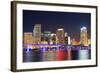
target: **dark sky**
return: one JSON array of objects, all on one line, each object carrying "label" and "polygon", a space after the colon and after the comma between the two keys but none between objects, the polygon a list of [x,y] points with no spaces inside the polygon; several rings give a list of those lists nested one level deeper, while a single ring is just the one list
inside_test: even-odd
[{"label": "dark sky", "polygon": [[33,32],[34,25],[37,24],[41,24],[42,29],[42,33],[43,32],[47,30],[52,32],[55,33],[58,28],[64,28],[64,29],[69,35],[70,36],[78,38],[80,33],[80,28],[84,26],[87,27],[88,31],[88,37],[90,37],[90,33],[91,21],[91,14],[89,13],[78,13],[72,12],[74,13],[70,12],[59,12],[43,11],[39,11],[27,10],[23,10],[23,32]]}]

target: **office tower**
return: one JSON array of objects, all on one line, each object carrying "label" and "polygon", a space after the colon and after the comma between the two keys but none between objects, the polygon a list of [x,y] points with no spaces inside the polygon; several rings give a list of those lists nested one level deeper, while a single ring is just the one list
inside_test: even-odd
[{"label": "office tower", "polygon": [[41,42],[45,41],[44,40],[44,35],[45,34],[41,33]]},{"label": "office tower", "polygon": [[68,45],[68,34],[69,33],[65,32],[65,44]]},{"label": "office tower", "polygon": [[63,28],[57,29],[56,35],[57,33],[57,44],[65,44],[65,40],[64,37],[65,39],[64,29]]},{"label": "office tower", "polygon": [[56,34],[52,33],[51,36],[51,40],[53,44],[57,44],[57,41],[56,36],[57,38]]},{"label": "office tower", "polygon": [[91,45],[91,39],[88,39],[88,45]]},{"label": "office tower", "polygon": [[41,33],[41,44],[48,44],[47,41],[45,41],[44,33]]},{"label": "office tower", "polygon": [[82,27],[81,30],[80,37],[81,45],[84,46],[88,46],[88,42],[87,33],[87,28],[86,27]]},{"label": "office tower", "polygon": [[34,43],[35,44],[41,44],[41,24],[35,24],[33,31]]},{"label": "office tower", "polygon": [[68,38],[68,45],[71,45],[71,39],[69,35]]},{"label": "office tower", "polygon": [[24,48],[29,48],[29,46],[32,47],[33,41],[33,37],[31,32],[25,32],[24,35]]},{"label": "office tower", "polygon": [[51,32],[49,31],[44,31],[44,40],[49,44],[50,44],[51,36]]}]

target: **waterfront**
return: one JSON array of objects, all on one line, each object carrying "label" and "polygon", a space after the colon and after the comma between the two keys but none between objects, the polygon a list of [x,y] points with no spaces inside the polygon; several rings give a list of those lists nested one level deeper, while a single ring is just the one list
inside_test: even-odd
[{"label": "waterfront", "polygon": [[58,47],[48,48],[50,47],[38,48],[33,49],[31,48],[24,48],[23,51],[23,62],[36,62],[51,61],[62,61],[67,60],[65,61],[70,60],[82,60],[91,59],[91,51],[90,46],[81,47],[79,46],[73,46],[69,47],[65,48],[67,47],[60,47],[56,48]]},{"label": "waterfront", "polygon": [[91,17],[90,13],[84,13],[64,12],[46,11],[41,11],[27,10],[23,10],[23,50],[23,62],[36,62],[53,61],[76,60],[84,60],[91,59]]}]

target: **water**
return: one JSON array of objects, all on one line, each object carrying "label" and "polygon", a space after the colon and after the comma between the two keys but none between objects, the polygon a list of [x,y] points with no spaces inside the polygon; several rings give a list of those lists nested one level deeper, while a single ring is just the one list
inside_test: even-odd
[{"label": "water", "polygon": [[72,60],[85,60],[83,59],[87,60],[85,59],[91,59],[91,49],[87,47],[81,47],[80,49],[80,46],[73,46],[75,47],[65,48],[60,48],[62,47],[58,48],[54,47],[55,48],[36,48],[38,49],[24,48],[23,51],[23,62],[36,62],[51,61],[57,61]]}]

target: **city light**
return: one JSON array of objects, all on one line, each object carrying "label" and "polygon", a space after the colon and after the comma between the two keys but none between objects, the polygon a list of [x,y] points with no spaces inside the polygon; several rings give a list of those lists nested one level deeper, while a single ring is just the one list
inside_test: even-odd
[{"label": "city light", "polygon": [[[64,62],[75,60],[87,60],[91,59],[91,27],[91,15],[90,13],[68,12],[63,12],[49,11],[27,10],[23,10],[23,37],[22,41],[23,45],[22,44],[23,48],[22,50],[23,54],[23,62],[33,62],[44,62],[49,61],[48,64],[51,61],[66,61]],[[86,23],[84,24],[79,24],[81,23]]]},{"label": "city light", "polygon": [[63,29],[64,28],[59,28],[58,31],[62,31]]},{"label": "city light", "polygon": [[68,45],[72,44],[71,43],[70,36],[68,36]]},{"label": "city light", "polygon": [[91,46],[90,48],[91,43],[90,45],[91,42],[89,38],[87,36],[87,28],[85,27],[80,28],[79,30],[80,34],[79,33],[80,37],[79,39],[78,37],[78,41],[74,36],[72,38],[71,35],[69,37],[68,33],[69,32],[67,32],[62,28],[58,28],[55,33],[50,31],[46,31],[42,32],[41,29],[41,24],[36,24],[33,29],[33,32],[24,32],[24,41],[23,46],[24,50],[23,52],[24,60],[22,61],[27,62],[33,62],[37,61],[35,62],[42,61],[56,61],[71,60],[77,60],[86,59],[90,59],[90,54],[89,54]]},{"label": "city light", "polygon": [[87,28],[83,26],[81,29],[82,30],[86,30]]},{"label": "city light", "polygon": [[[57,33],[51,33],[51,31],[47,31],[41,32],[41,24],[36,24],[33,29],[33,35],[32,32],[24,32],[24,44],[39,44],[38,46],[41,44],[46,44],[46,46],[49,47],[51,46],[47,46],[47,45],[51,45],[49,44],[54,45],[60,44],[65,45],[80,45],[87,46],[91,43],[90,42],[87,36],[87,28],[85,27],[79,28],[81,29],[80,32],[80,41],[77,41],[73,36],[72,40],[71,37],[67,34],[69,33],[65,32],[63,28],[58,28],[56,32]],[[32,48],[34,48],[32,49],[36,48],[36,45],[34,45]],[[27,47],[27,45],[23,46],[26,47]]]}]

